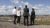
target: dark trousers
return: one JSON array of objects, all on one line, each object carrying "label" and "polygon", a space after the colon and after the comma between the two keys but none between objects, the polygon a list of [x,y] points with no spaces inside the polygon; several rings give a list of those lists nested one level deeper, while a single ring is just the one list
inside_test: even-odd
[{"label": "dark trousers", "polygon": [[14,24],[16,24],[16,18],[18,18],[17,21],[17,23],[20,23],[20,16],[18,16],[14,15]]},{"label": "dark trousers", "polygon": [[24,16],[24,25],[26,25],[26,22],[25,22],[27,19],[27,26],[28,24],[28,16]]},{"label": "dark trousers", "polygon": [[17,16],[18,20],[17,18],[17,23],[20,23],[20,17],[22,16]]},{"label": "dark trousers", "polygon": [[30,20],[32,20],[30,22],[32,26],[32,22],[34,26],[34,23],[35,17],[33,16],[32,15]]}]

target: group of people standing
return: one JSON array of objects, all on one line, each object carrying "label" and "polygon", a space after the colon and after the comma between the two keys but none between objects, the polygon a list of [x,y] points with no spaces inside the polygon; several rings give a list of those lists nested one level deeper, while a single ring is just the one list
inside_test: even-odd
[{"label": "group of people standing", "polygon": [[[16,24],[16,18],[19,18],[17,19],[17,23],[19,23],[20,24],[20,18],[21,18],[21,8],[20,7],[18,9],[15,7],[15,9],[13,9],[13,13],[15,13],[15,15],[14,15],[14,24]],[[26,24],[29,25],[28,23],[29,23],[29,20],[28,19],[29,19],[29,8],[27,7],[27,5],[25,5],[25,8],[23,9],[24,13],[23,13],[23,17],[24,17],[24,25],[26,25]],[[35,19],[35,11],[34,11],[34,8],[32,8],[31,17],[30,17],[30,22],[31,24],[30,25],[32,25],[32,22],[34,24],[34,19]],[[26,19],[27,19],[27,23],[26,23]],[[17,10],[16,9],[17,9]]]}]

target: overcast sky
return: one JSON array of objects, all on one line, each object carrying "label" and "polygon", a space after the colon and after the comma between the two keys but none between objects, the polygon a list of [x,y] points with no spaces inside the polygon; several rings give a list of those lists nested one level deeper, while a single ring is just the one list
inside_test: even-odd
[{"label": "overcast sky", "polygon": [[3,14],[8,14],[6,15],[11,14],[12,14],[12,10],[14,7],[15,5],[18,9],[18,7],[24,8],[24,5],[28,5],[28,7],[31,13],[31,9],[34,8],[36,13],[36,15],[50,15],[50,0],[0,0],[0,15]]}]

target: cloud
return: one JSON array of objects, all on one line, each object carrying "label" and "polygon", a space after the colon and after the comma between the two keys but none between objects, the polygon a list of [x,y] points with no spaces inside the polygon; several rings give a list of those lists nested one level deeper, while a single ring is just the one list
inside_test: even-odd
[{"label": "cloud", "polygon": [[30,7],[32,6],[30,3],[24,0],[11,0],[11,2],[18,6],[19,5],[20,7],[20,4],[23,8],[26,4],[27,5]]},{"label": "cloud", "polygon": [[24,0],[9,0],[15,4],[17,4],[21,2],[22,4]]},{"label": "cloud", "polygon": [[35,4],[35,6],[34,4],[32,8],[38,9],[42,9],[44,5],[42,4]]},{"label": "cloud", "polygon": [[29,3],[28,2],[24,2],[24,5],[28,5]]},{"label": "cloud", "polygon": [[13,9],[15,7],[11,5],[8,5],[7,8],[9,9]]},{"label": "cloud", "polygon": [[5,5],[0,5],[0,9],[5,9],[6,8]]},{"label": "cloud", "polygon": [[20,2],[17,0],[11,0],[11,2],[15,3],[15,4]]},{"label": "cloud", "polygon": [[9,5],[9,6],[4,5],[0,5],[0,15],[11,15],[12,13],[12,9],[10,9],[14,7]]},{"label": "cloud", "polygon": [[[12,0],[10,1],[15,5],[9,5],[9,6],[4,5],[0,5],[0,10],[1,8],[0,12],[1,14],[5,13],[4,14],[11,14],[12,13],[12,9],[10,9],[15,7],[13,6],[16,5],[18,7],[24,8],[25,4],[26,6],[27,4],[31,14],[31,9],[34,8],[36,13],[36,15],[46,15],[50,14],[50,6],[46,6],[43,4],[36,4],[34,5],[26,1],[22,0]],[[24,10],[20,10],[22,11]],[[4,10],[3,11],[3,9],[4,9]],[[7,13],[7,12],[8,12],[9,13]],[[24,12],[22,12],[22,13],[23,13]]]},{"label": "cloud", "polygon": [[43,6],[43,4],[37,4],[33,5],[35,6],[39,5],[37,6]]},{"label": "cloud", "polygon": [[50,6],[47,6],[48,9],[50,9]]},{"label": "cloud", "polygon": [[6,13],[5,12],[6,6],[4,5],[0,5],[0,14]]},{"label": "cloud", "polygon": [[37,5],[33,5],[34,10],[35,8],[36,15],[49,15],[50,13],[50,7],[49,6],[45,6],[42,4],[38,5],[40,4],[35,4]]},{"label": "cloud", "polygon": [[[46,9],[49,9],[43,5],[45,4],[37,4],[33,5],[30,3],[26,1],[25,2],[22,0],[15,0],[14,4],[15,3],[20,5],[19,6],[23,8],[25,5],[28,5],[28,7],[30,11],[31,14],[31,9],[34,8],[36,13],[36,15],[45,15],[46,13],[46,16],[49,12],[47,11],[50,11]],[[18,3],[15,2],[19,1],[18,2]],[[20,3],[19,4],[19,2],[20,2]]]}]

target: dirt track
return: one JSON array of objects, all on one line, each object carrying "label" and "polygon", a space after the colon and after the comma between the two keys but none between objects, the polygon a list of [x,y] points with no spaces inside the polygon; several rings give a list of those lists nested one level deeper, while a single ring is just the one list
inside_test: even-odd
[{"label": "dirt track", "polygon": [[29,26],[25,26],[21,24],[18,24],[14,25],[13,22],[0,22],[0,28],[50,28],[50,25],[35,25]]},{"label": "dirt track", "polygon": [[[0,28],[50,28],[50,25],[35,25],[29,26],[25,26],[22,24],[18,24],[14,25],[12,21],[11,23],[11,19],[13,22],[13,18],[11,17],[6,17],[8,16],[4,17],[0,17]],[[23,21],[22,19],[21,22]],[[9,23],[9,21],[10,21],[10,22]]]}]

